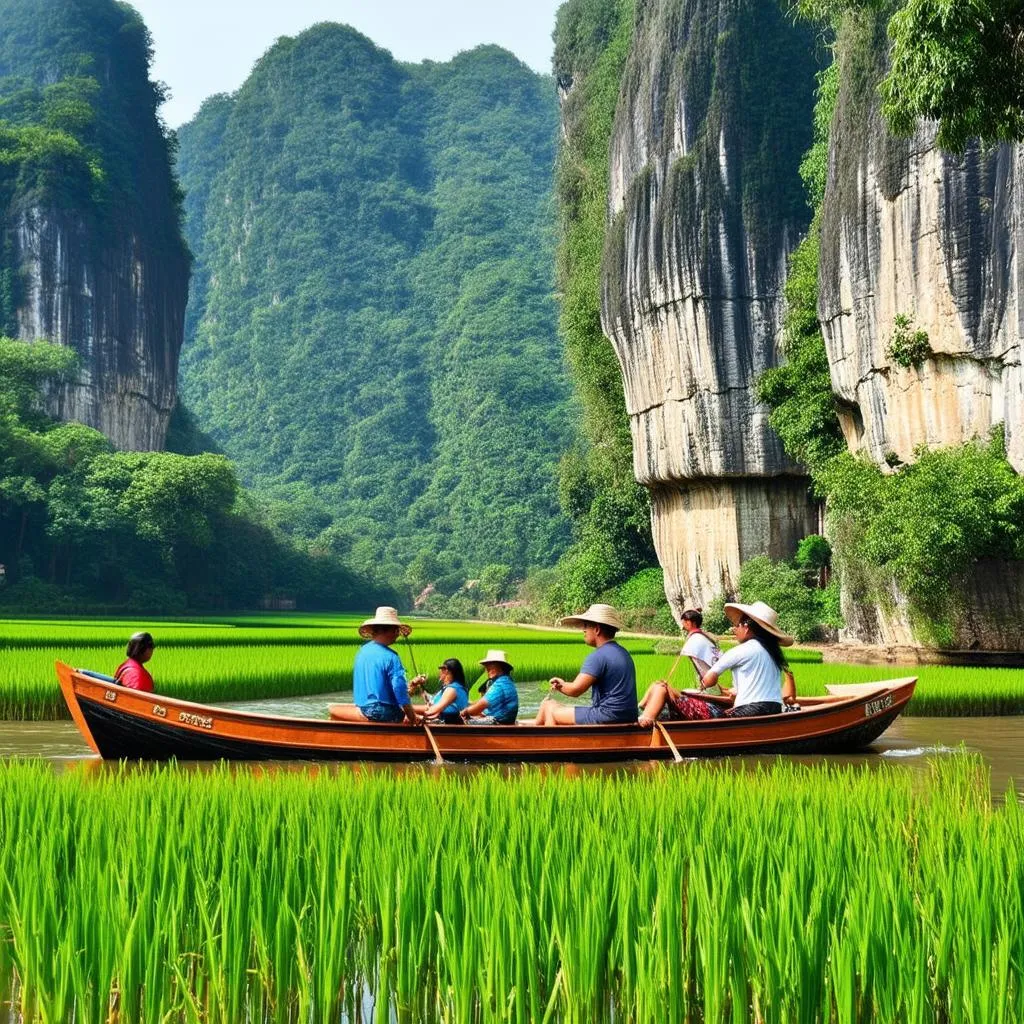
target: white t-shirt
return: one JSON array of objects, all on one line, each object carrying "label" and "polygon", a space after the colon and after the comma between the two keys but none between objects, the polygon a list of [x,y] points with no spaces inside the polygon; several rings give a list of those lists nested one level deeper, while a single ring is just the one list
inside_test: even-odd
[{"label": "white t-shirt", "polygon": [[713,667],[721,656],[721,652],[704,634],[697,632],[693,632],[688,637],[681,652],[684,656],[697,659],[706,664],[708,668]]},{"label": "white t-shirt", "polygon": [[782,703],[781,671],[765,648],[755,639],[750,639],[723,654],[715,666],[716,672],[720,674],[732,670],[732,683],[736,693],[734,707],[752,703],[769,702]]}]

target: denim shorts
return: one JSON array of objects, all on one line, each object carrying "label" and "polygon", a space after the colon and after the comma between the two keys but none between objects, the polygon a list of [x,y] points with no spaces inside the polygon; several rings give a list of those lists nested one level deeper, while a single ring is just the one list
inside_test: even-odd
[{"label": "denim shorts", "polygon": [[636,722],[637,716],[635,712],[632,717],[614,714],[591,706],[578,707],[575,710],[575,724],[579,725],[608,724],[630,724]]},{"label": "denim shorts", "polygon": [[362,713],[369,721],[380,723],[397,723],[402,721],[405,716],[403,711],[398,705],[374,701],[359,707]]}]

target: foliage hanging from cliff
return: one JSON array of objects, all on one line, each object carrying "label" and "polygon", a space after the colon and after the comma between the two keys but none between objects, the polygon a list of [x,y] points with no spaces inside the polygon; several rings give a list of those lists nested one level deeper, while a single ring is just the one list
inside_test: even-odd
[{"label": "foliage hanging from cliff", "polygon": [[553,289],[554,228],[550,178],[557,125],[553,84],[496,47],[481,47],[446,64],[401,65],[354,30],[326,23],[273,46],[235,97],[215,97],[181,133],[179,170],[186,190],[187,234],[198,259],[183,356],[183,395],[201,427],[221,446],[296,535],[346,548],[355,564],[400,578],[421,555],[430,554],[440,578],[473,578],[489,563],[508,564],[519,578],[532,566],[552,564],[567,544],[568,529],[557,502],[556,465],[571,436],[569,389],[557,339]]},{"label": "foliage hanging from cliff", "polygon": [[267,594],[284,593],[306,607],[355,608],[395,595],[349,571],[327,551],[295,546],[265,524],[267,513],[239,488],[234,468],[221,456],[114,452],[103,434],[79,424],[55,424],[40,411],[39,389],[57,383],[75,370],[75,356],[67,349],[40,342],[28,344],[0,338],[0,562],[7,568],[0,603],[9,608],[52,612],[99,608],[133,608],[157,613],[193,609],[256,607]]},{"label": "foliage hanging from cliff", "polygon": [[828,358],[817,313],[821,205],[824,197],[828,165],[830,127],[838,95],[838,65],[834,62],[819,74],[817,99],[814,114],[814,140],[801,165],[801,173],[810,203],[815,212],[810,231],[791,255],[785,291],[786,305],[783,344],[786,363],[763,373],[756,384],[757,398],[771,409],[769,421],[782,440],[788,454],[816,474],[845,448],[832,392]]},{"label": "foliage hanging from cliff", "polygon": [[922,118],[939,122],[938,145],[958,153],[975,138],[988,143],[1024,140],[1024,4],[1015,0],[803,0],[795,4],[804,16],[831,23],[846,10],[874,10],[888,17],[889,71],[879,85],[884,114],[894,135],[911,135]]},{"label": "foliage hanging from cliff", "polygon": [[561,332],[569,359],[573,383],[583,407],[583,437],[562,462],[560,490],[562,505],[574,524],[575,543],[560,563],[561,581],[551,599],[565,608],[584,606],[607,589],[628,579],[639,569],[655,564],[647,493],[633,479],[632,446],[620,369],[611,345],[601,329],[601,264],[605,244],[609,175],[609,152],[615,111],[633,30],[633,0],[569,0],[558,11],[555,35],[555,70],[560,88],[568,93],[563,108],[564,134],[556,173],[562,232],[558,252],[558,273],[561,292]]}]

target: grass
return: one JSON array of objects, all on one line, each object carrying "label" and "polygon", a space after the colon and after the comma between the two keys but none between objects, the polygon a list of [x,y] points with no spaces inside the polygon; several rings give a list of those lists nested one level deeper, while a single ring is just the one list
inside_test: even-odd
[{"label": "grass", "polygon": [[[137,628],[149,628],[159,643],[151,667],[159,690],[167,695],[207,703],[295,697],[350,690],[352,663],[361,641],[356,631],[359,616],[277,616],[194,621],[160,620],[140,623],[115,620],[0,620],[0,646],[6,648],[0,661],[0,720],[45,720],[68,717],[52,668],[57,659],[110,674],[123,659],[125,639]],[[414,667],[436,678],[436,666],[447,657],[459,657],[472,681],[479,669],[477,662],[488,647],[504,647],[513,661],[524,705],[538,704],[550,676],[574,677],[588,651],[576,631],[545,631],[498,624],[415,620],[411,647],[400,641],[397,648],[411,676]],[[824,694],[826,683],[868,682],[907,675],[919,676],[918,690],[906,713],[913,715],[991,715],[1024,714],[1024,670],[930,666],[903,667],[820,664],[820,653],[809,648],[790,651],[800,693],[809,696]],[[627,638],[622,641],[634,656],[640,693],[653,680],[667,676],[675,660],[671,644],[651,638]],[[695,683],[691,666],[681,661],[672,682],[685,687]]]},{"label": "grass", "polygon": [[433,771],[185,771],[175,767],[55,772],[40,763],[0,762],[0,1012],[31,1021],[209,1022],[354,1020],[367,992],[375,996],[374,1021],[579,1022],[854,1022],[1019,1021],[1024,1015],[1024,814],[1014,794],[994,808],[981,762],[963,755],[932,766],[930,776],[782,763],[752,771],[699,764],[618,776],[578,776],[567,771],[457,774]]}]

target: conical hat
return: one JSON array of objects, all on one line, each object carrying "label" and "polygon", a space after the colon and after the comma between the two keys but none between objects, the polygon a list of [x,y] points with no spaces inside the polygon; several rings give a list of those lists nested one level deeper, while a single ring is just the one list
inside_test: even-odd
[{"label": "conical hat", "polygon": [[755,621],[767,631],[777,638],[782,646],[791,646],[794,642],[794,638],[784,633],[777,626],[777,612],[764,602],[758,601],[750,605],[735,603],[725,603],[724,608],[725,614],[734,625],[744,616]]},{"label": "conical hat", "polygon": [[478,663],[483,666],[489,663],[499,663],[504,665],[510,672],[514,669],[511,663],[510,663],[504,650],[496,649],[489,649],[483,658]]},{"label": "conical hat", "polygon": [[402,636],[407,636],[411,634],[411,627],[400,622],[396,608],[388,606],[382,606],[377,608],[375,616],[363,622],[358,629],[359,635],[364,638],[370,638],[372,634],[372,627],[391,626],[398,628]]},{"label": "conical hat", "polygon": [[577,615],[561,618],[561,625],[566,626],[578,627],[587,623],[607,625],[617,630],[623,629],[623,624],[615,608],[607,604],[592,604],[587,610]]}]

